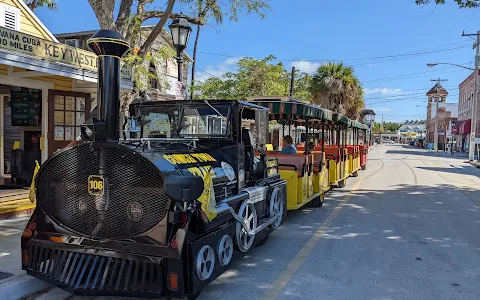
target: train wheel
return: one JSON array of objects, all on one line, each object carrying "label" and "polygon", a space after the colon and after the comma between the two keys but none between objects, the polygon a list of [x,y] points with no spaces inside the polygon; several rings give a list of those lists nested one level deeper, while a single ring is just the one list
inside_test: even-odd
[{"label": "train wheel", "polygon": [[271,224],[270,227],[274,229],[278,228],[280,225],[282,221],[284,209],[283,200],[284,202],[284,197],[282,192],[277,186],[272,192],[270,200],[270,218],[272,218],[277,217],[276,221]]},{"label": "train wheel", "polygon": [[339,181],[338,186],[340,188],[344,188],[346,185],[346,179],[342,179],[344,180]]},{"label": "train wheel", "polygon": [[321,194],[311,202],[314,207],[321,207],[323,205],[324,201],[325,194],[323,193]]},{"label": "train wheel", "polygon": [[352,173],[352,177],[357,177],[358,175],[358,170]]},{"label": "train wheel", "polygon": [[262,246],[266,244],[268,240],[269,236],[268,234],[265,236],[266,237],[256,243],[256,246]]},{"label": "train wheel", "polygon": [[[236,242],[238,249],[242,252],[247,252],[253,244],[256,235],[248,235],[246,230],[240,222],[236,222]],[[243,219],[246,225],[249,230],[254,230],[257,226],[257,217],[256,210],[253,204],[244,201],[240,208],[238,215]]]},{"label": "train wheel", "polygon": [[366,170],[366,165],[362,165],[364,166],[361,166],[361,170]]},{"label": "train wheel", "polygon": [[205,245],[198,251],[195,262],[196,272],[198,277],[202,282],[210,278],[213,272],[215,264],[215,256],[213,248],[208,245]]},{"label": "train wheel", "polygon": [[218,260],[221,266],[225,266],[229,264],[232,258],[233,254],[233,241],[231,237],[229,235],[225,234],[220,240],[217,247],[217,254]]},{"label": "train wheel", "polygon": [[[197,296],[199,296],[201,292],[198,292],[198,293],[188,296],[184,297],[183,300],[193,300],[197,298],[199,297]],[[173,300],[173,298],[168,299],[171,300]]]}]

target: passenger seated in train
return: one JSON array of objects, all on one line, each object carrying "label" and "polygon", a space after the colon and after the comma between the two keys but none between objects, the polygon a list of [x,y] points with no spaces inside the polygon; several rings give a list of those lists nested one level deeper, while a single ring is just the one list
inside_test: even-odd
[{"label": "passenger seated in train", "polygon": [[315,146],[316,146],[314,142],[309,142],[308,145],[307,149],[307,153],[312,153],[314,150]]},{"label": "passenger seated in train", "polygon": [[298,154],[296,149],[294,145],[293,144],[293,140],[291,136],[288,135],[283,138],[283,142],[282,146],[283,148],[280,154],[293,154],[297,155]]}]

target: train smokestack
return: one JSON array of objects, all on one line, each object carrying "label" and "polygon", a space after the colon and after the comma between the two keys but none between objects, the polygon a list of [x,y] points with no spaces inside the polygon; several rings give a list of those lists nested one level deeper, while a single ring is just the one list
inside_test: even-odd
[{"label": "train smokestack", "polygon": [[98,120],[106,123],[106,140],[119,140],[119,124],[120,96],[121,58],[130,48],[129,44],[118,32],[109,30],[99,30],[89,39],[87,43],[90,48],[98,57],[97,63],[98,68],[97,102]]}]

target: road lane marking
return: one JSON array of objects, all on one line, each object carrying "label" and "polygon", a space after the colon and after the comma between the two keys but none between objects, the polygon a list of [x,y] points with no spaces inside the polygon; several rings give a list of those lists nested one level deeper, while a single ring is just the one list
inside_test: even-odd
[{"label": "road lane marking", "polygon": [[280,296],[286,286],[310,254],[318,242],[328,229],[331,223],[338,215],[348,201],[352,196],[354,191],[358,189],[364,178],[360,179],[352,188],[352,189],[330,214],[309,240],[281,273],[275,281],[271,289],[266,292],[262,299],[263,300],[273,300]]}]

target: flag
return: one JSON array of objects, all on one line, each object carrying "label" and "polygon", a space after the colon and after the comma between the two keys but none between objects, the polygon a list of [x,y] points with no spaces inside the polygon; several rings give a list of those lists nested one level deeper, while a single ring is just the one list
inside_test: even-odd
[{"label": "flag", "polygon": [[32,203],[34,203],[36,199],[35,192],[35,182],[36,176],[40,168],[38,161],[35,161],[35,167],[34,171],[30,188],[29,194],[29,198]]},{"label": "flag", "polygon": [[214,191],[213,186],[213,181],[211,177],[211,171],[212,173],[211,167],[205,174],[203,180],[204,178],[204,190],[203,194],[197,199],[202,203],[201,208],[202,210],[206,215],[209,220],[210,221],[216,217],[216,204]]}]

